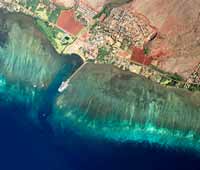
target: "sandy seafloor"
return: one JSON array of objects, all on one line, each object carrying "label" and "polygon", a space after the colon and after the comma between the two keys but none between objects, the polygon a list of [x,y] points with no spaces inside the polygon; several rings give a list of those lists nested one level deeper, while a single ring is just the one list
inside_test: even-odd
[{"label": "sandy seafloor", "polygon": [[[57,89],[62,80],[67,78],[81,63],[80,57],[74,56],[58,56],[46,40],[44,36],[34,27],[33,20],[22,15],[16,14],[4,14],[1,10],[0,15],[0,82],[0,170],[86,170],[147,170],[200,170],[200,159],[199,154],[179,148],[165,146],[161,146],[157,144],[150,144],[146,141],[138,143],[130,140],[122,142],[101,137],[97,138],[92,135],[80,135],[80,133],[75,132],[74,128],[63,126],[54,120],[54,115],[56,99],[61,95],[57,93]],[[72,97],[69,101],[73,101],[73,93]],[[76,107],[75,102],[72,106]]]}]

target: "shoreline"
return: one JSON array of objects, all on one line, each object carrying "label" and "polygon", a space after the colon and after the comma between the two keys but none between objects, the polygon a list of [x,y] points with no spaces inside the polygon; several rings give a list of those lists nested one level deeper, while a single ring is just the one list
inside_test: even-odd
[{"label": "shoreline", "polygon": [[82,62],[84,63],[80,65],[80,67],[76,69],[74,73],[72,73],[72,74],[67,80],[62,82],[62,83],[58,89],[58,92],[62,93],[63,91],[67,89],[70,84],[70,83],[74,77],[78,74],[87,63],[88,62]]},{"label": "shoreline", "polygon": [[128,72],[124,72],[110,65],[97,65],[89,64],[82,68],[82,72],[74,76],[71,86],[57,98],[55,109],[55,113],[52,119],[59,122],[63,121],[63,128],[67,128],[72,126],[83,135],[89,135],[119,142],[126,141],[130,141],[142,142],[147,140],[151,143],[157,143],[163,146],[177,146],[181,148],[199,149],[199,130],[198,126],[199,108],[199,92],[193,93],[186,90],[165,88],[155,83],[140,76],[136,75],[135,76]]},{"label": "shoreline", "polygon": [[[128,71],[129,71],[139,75],[147,78],[154,82],[166,87],[171,87],[183,89],[186,89],[190,91],[200,91],[200,85],[198,84],[194,84],[189,82],[177,80],[174,75],[160,71],[156,68],[151,67],[142,65],[142,64],[136,62],[132,62],[132,72],[129,67]],[[41,19],[32,12],[21,5],[13,2],[10,4],[13,4],[17,6],[11,10],[9,7],[4,7],[0,6],[0,8],[3,8],[8,11],[12,13],[14,12],[18,12],[22,14],[27,15],[31,17]],[[74,54],[79,55],[79,56],[83,61],[83,63],[87,63],[87,59],[80,53],[72,50],[68,53],[62,55],[69,55]],[[71,46],[70,44],[69,46],[67,46],[63,49],[65,50]],[[48,39],[48,36],[42,31],[46,38],[47,37]],[[116,67],[120,68],[120,65],[116,65]],[[76,38],[75,40],[72,44],[73,47],[73,43],[76,43]],[[90,63],[96,64],[95,62],[96,61]],[[51,40],[49,40],[51,44],[52,46],[52,44]],[[138,66],[140,70],[138,73]],[[0,3],[4,3],[2,2],[0,2]],[[160,80],[163,79],[163,81]],[[159,78],[159,82],[158,80]]]}]

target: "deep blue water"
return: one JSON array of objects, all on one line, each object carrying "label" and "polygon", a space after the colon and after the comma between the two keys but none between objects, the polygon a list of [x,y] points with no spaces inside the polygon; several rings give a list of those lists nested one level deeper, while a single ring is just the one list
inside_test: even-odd
[{"label": "deep blue water", "polygon": [[[32,108],[14,101],[8,104],[1,100],[0,102],[0,170],[37,170],[115,170],[170,170],[200,170],[200,159],[194,154],[177,150],[170,148],[161,148],[158,146],[153,146],[147,143],[137,144],[132,142],[122,143],[118,143],[97,139],[91,139],[87,137],[79,136],[69,129],[65,129],[64,133],[60,134],[52,130],[46,119],[51,112],[52,102],[57,94],[56,93],[56,88],[62,79],[62,70],[44,94],[41,101],[48,97],[48,102],[42,103],[36,114],[38,114],[40,120],[39,125],[35,123],[27,116]],[[39,115],[44,112],[47,114],[44,117]],[[73,70],[73,65],[70,69]]]},{"label": "deep blue water", "polygon": [[178,169],[183,170],[200,170],[200,160],[196,157],[189,154],[183,153],[169,149],[164,150],[154,146],[154,147],[144,143],[144,144],[137,145],[132,143],[118,144],[106,141],[97,141],[90,139],[84,139],[77,136],[71,132],[66,131],[66,135],[65,138],[56,135],[52,133],[48,133],[44,128],[39,128],[30,122],[26,117],[26,108],[16,103],[12,103],[12,106],[0,106],[0,132],[1,136],[0,145],[0,170],[11,170],[15,169],[24,170],[67,170],[85,170],[120,169],[131,169],[141,170],[145,169],[160,170]]}]

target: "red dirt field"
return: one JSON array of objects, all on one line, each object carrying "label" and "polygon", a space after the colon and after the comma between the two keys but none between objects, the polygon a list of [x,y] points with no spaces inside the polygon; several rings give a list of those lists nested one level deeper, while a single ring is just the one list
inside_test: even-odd
[{"label": "red dirt field", "polygon": [[[193,71],[194,67],[200,60],[200,0],[133,0],[128,4],[123,5],[124,10],[130,11],[145,19],[146,23],[154,29],[158,33],[155,39],[152,40],[148,45],[150,52],[149,56],[153,61],[156,66],[165,71],[178,74],[187,79]],[[84,27],[79,22],[74,19],[74,15],[73,11],[64,11],[60,16],[57,23],[62,29],[74,35],[75,35]],[[91,9],[97,11],[101,10],[103,5],[107,3],[112,1],[110,0],[78,0],[83,3],[83,5],[87,6]],[[60,3],[64,3],[69,6],[74,4],[75,0],[52,0],[53,2]],[[140,62],[144,62],[144,55],[136,50],[137,55],[131,57]],[[126,1],[124,0],[111,0],[113,1]],[[138,56],[143,56],[139,60]]]},{"label": "red dirt field", "polygon": [[133,53],[131,57],[131,61],[132,60],[145,65],[150,65],[152,61],[152,58],[150,56],[146,56],[144,53],[144,50],[139,48],[134,47],[133,49]]},{"label": "red dirt field", "polygon": [[157,58],[159,68],[168,72],[176,73],[187,79],[188,77],[193,71],[194,66],[200,61],[200,1],[198,0],[138,0],[134,0],[129,5],[125,5],[125,9],[135,12],[140,13],[148,18],[151,24],[157,28],[159,34],[149,45],[151,53],[150,55],[155,59]]},{"label": "red dirt field", "polygon": [[75,36],[76,35],[82,30],[84,26],[79,22],[76,19],[75,21],[74,12],[73,10],[68,10],[66,11],[62,11],[59,17],[58,18],[57,23],[58,27],[62,28],[62,29],[68,33],[69,33]]}]

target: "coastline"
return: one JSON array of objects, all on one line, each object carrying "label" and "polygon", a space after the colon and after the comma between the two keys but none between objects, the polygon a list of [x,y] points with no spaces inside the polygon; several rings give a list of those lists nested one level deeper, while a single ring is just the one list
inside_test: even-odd
[{"label": "coastline", "polygon": [[[191,83],[188,81],[181,81],[177,79],[176,75],[166,73],[157,69],[153,67],[146,66],[139,63],[135,62],[132,61],[132,66],[128,70],[132,72],[145,77],[149,79],[166,87],[171,87],[188,89],[190,91],[199,91],[200,89],[200,84],[195,84]],[[12,3],[16,6],[14,7],[12,7],[12,5],[10,10],[8,6],[7,9],[8,10],[12,12],[14,11],[24,13],[22,14],[28,15],[35,18],[39,18],[40,19],[45,21],[43,22],[50,22],[47,20],[45,20],[34,14],[34,13],[20,5],[16,3]],[[77,37],[72,44],[61,48],[65,48],[61,51],[66,51],[65,54],[68,55],[76,53],[77,54],[83,59],[84,63],[88,61],[87,60],[84,56],[83,53],[76,50],[74,52],[74,47],[72,50],[73,44],[74,43],[75,44],[79,42],[76,42]],[[52,27],[56,27],[59,29],[55,24],[51,23],[48,24]],[[92,61],[92,63],[96,64],[96,61]],[[120,68],[121,66],[119,65],[115,65]],[[68,51],[69,48],[72,49]],[[46,34],[47,38],[49,37]],[[45,30],[43,33],[45,34]],[[50,43],[52,43],[50,39]],[[139,69],[140,71],[137,70]]]},{"label": "coastline", "polygon": [[[32,159],[32,152],[30,151],[33,147],[34,153],[38,151],[35,156],[37,158],[43,156],[41,163],[47,163],[59,170],[59,168],[52,160],[59,159],[59,166],[63,161],[65,166],[67,161],[71,162],[72,158],[76,164],[71,163],[74,167],[82,165],[92,170],[97,167],[95,160],[100,157],[103,161],[108,158],[108,164],[104,165],[103,169],[107,169],[107,165],[116,165],[116,161],[122,163],[112,156],[114,151],[120,160],[126,158],[127,153],[130,159],[126,160],[128,164],[134,159],[129,155],[134,154],[144,164],[145,158],[149,145],[151,145],[148,160],[152,158],[152,151],[156,153],[154,158],[160,158],[158,152],[166,155],[170,153],[168,157],[171,158],[174,154],[178,144],[184,150],[189,141],[197,140],[198,135],[190,133],[184,133],[177,131],[173,132],[169,130],[143,124],[141,126],[130,122],[132,118],[122,104],[126,103],[128,108],[129,103],[136,108],[143,102],[145,107],[144,100],[140,100],[139,96],[145,94],[145,89],[150,88],[150,92],[149,97],[155,95],[152,87],[145,81],[152,83],[152,81],[147,80],[143,77],[119,69],[113,68],[115,71],[111,69],[105,69],[108,65],[103,66],[96,65],[89,63],[92,67],[86,71],[90,74],[83,74],[87,68],[87,65],[81,68],[81,73],[75,74],[68,88],[61,94],[57,94],[57,90],[54,82],[58,85],[62,78],[56,75],[53,83],[51,83],[49,88],[35,93],[38,89],[34,87],[33,91],[28,90],[30,86],[24,85],[18,87],[7,84],[4,93],[1,97],[2,105],[5,101],[8,106],[8,110],[1,110],[1,115],[9,115],[13,121],[14,117],[21,128],[19,133],[15,132],[16,127],[10,130],[9,136],[16,135],[15,139],[5,141],[6,145],[9,141],[10,146],[2,145],[5,148],[15,147],[19,148],[16,154],[13,148],[9,153],[9,149],[4,152],[18,156],[19,152],[22,156],[24,147],[26,151],[24,155],[26,159]],[[11,126],[16,122],[8,120],[5,122],[6,128],[1,128],[3,133],[7,133],[6,129]],[[27,111],[17,103],[17,96],[21,99],[22,106],[28,101],[29,103]],[[171,146],[173,146],[174,152],[168,151],[165,147],[169,149],[167,142],[171,142]],[[68,63],[68,57],[63,56],[62,63]],[[132,91],[136,93],[131,97],[130,102],[126,102],[127,97],[132,95]],[[195,148],[197,145],[191,142],[187,147]],[[136,78],[131,84],[126,82],[133,77],[137,77]],[[50,161],[42,161],[49,156],[54,155]],[[81,160],[86,156],[90,157],[89,162]],[[137,87],[141,88],[144,86],[143,92],[132,88]],[[133,84],[137,82],[137,78],[145,80],[135,85]],[[34,159],[33,165],[34,169],[39,169]],[[192,97],[194,101],[198,102],[198,95]],[[70,68],[75,68],[75,66],[73,58]],[[167,92],[163,94],[161,90],[159,95],[166,97]],[[116,97],[120,100],[120,104],[115,104]],[[64,80],[67,76],[65,70],[63,70]],[[58,148],[61,153],[61,157],[57,156]],[[67,105],[70,101],[76,100],[73,104]],[[9,109],[14,111],[11,115],[8,114]],[[35,126],[34,121],[38,121],[40,118],[40,122]],[[108,85],[112,86],[108,90],[104,90]],[[112,78],[106,77],[110,74],[116,78]],[[162,116],[163,120],[167,116],[171,116],[168,114]],[[165,104],[161,99],[160,107]],[[26,133],[20,136],[21,131],[26,131]],[[43,71],[37,71],[37,77]],[[49,64],[47,70],[50,71],[52,70]],[[157,102],[157,97],[150,102]],[[58,61],[60,56],[54,56]],[[83,83],[89,80],[93,83]],[[0,86],[6,83],[0,81]],[[166,157],[164,157],[162,162],[166,162]],[[118,164],[115,169],[119,168],[121,170],[121,168]],[[156,106],[152,104],[152,108],[156,109]],[[55,147],[54,140],[58,140]],[[182,138],[186,140],[179,143]],[[187,91],[183,90],[185,94],[190,92]],[[99,96],[99,91],[104,94]],[[16,141],[20,141],[20,147]],[[156,144],[158,143],[164,144],[161,146]],[[9,156],[9,162],[13,159]],[[24,115],[29,118],[23,119]],[[173,94],[169,100],[174,98]],[[175,110],[174,104],[171,108]],[[33,128],[39,129],[35,132]],[[32,69],[35,71],[35,64]],[[162,138],[155,138],[160,135]],[[81,87],[77,90],[77,85]],[[109,94],[111,98],[107,100]],[[138,102],[133,102],[137,98]],[[2,117],[1,121],[6,121]],[[27,136],[31,139],[27,141]],[[131,146],[136,146],[132,150]],[[43,138],[42,142],[38,139]],[[7,88],[11,87],[13,91]],[[14,105],[18,106],[17,110]],[[11,83],[15,85],[15,81]],[[33,102],[29,98],[33,98]],[[182,121],[183,125],[186,121]],[[97,157],[93,156],[97,153]],[[99,166],[102,167],[100,161]],[[130,125],[134,128],[129,128]],[[173,140],[177,145],[174,145]],[[127,76],[120,76],[124,74]],[[69,76],[73,71],[72,69]],[[119,87],[119,90],[115,89]],[[114,112],[108,112],[110,110]],[[133,134],[139,134],[136,136]],[[55,149],[55,152],[51,151]],[[56,80],[58,77],[59,81]],[[34,123],[34,128],[32,126]]]}]

